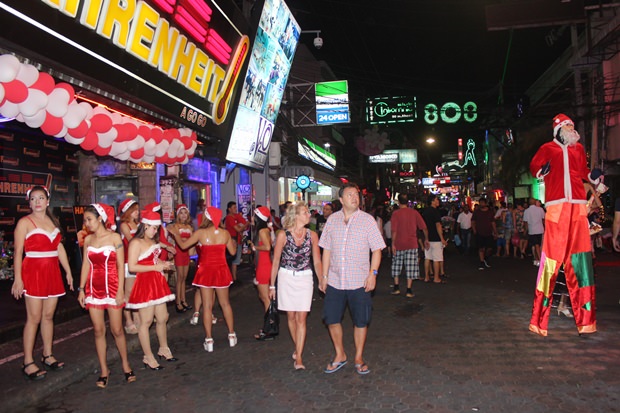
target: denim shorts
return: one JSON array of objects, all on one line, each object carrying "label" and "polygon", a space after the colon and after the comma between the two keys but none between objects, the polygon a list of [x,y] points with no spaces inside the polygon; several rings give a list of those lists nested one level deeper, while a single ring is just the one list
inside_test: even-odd
[{"label": "denim shorts", "polygon": [[372,306],[371,293],[364,290],[364,287],[352,290],[340,290],[328,285],[325,294],[323,313],[323,320],[328,325],[341,323],[344,315],[347,304],[348,304],[354,326],[360,328],[364,328],[368,326],[371,320]]}]

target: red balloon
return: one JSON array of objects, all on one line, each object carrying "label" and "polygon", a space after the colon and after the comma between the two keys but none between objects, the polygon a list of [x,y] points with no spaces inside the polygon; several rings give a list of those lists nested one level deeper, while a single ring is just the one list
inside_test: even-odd
[{"label": "red balloon", "polygon": [[109,131],[113,125],[111,117],[106,114],[101,113],[94,115],[91,119],[91,130],[96,131],[94,132],[104,133]]},{"label": "red balloon", "polygon": [[190,137],[186,136],[182,136],[181,139],[181,143],[182,141],[185,150],[187,150],[191,148],[193,141]]},{"label": "red balloon", "polygon": [[28,89],[24,83],[16,79],[7,83],[3,83],[2,85],[5,91],[5,99],[13,103],[17,104],[22,102],[26,100],[28,96]]},{"label": "red balloon", "polygon": [[76,128],[68,129],[68,133],[73,137],[76,138],[80,138],[85,137],[89,129],[89,127],[86,121],[82,121]]},{"label": "red balloon", "polygon": [[98,137],[97,133],[91,130],[86,134],[86,135],[84,140],[80,146],[84,149],[90,151],[94,150],[98,145]]},{"label": "red balloon", "polygon": [[55,86],[55,82],[52,76],[44,72],[40,72],[37,81],[29,87],[35,89],[42,91],[48,95],[52,92]]},{"label": "red balloon", "polygon": [[156,127],[151,129],[151,137],[158,145],[163,139],[163,132],[161,128]]},{"label": "red balloon", "polygon": [[117,130],[117,136],[115,140],[113,141],[118,142],[123,142],[131,140],[130,138],[129,140],[129,135],[127,134],[127,130],[124,126],[123,124],[116,124],[112,126]]},{"label": "red balloon", "polygon": [[138,127],[138,134],[145,138],[145,140],[148,140],[151,136],[151,128],[145,125],[142,125]]},{"label": "red balloon", "polygon": [[46,118],[41,127],[42,132],[47,135],[53,136],[61,132],[64,125],[62,118],[55,117],[47,113]]},{"label": "red balloon", "polygon": [[133,151],[130,152],[130,156],[131,158],[141,160],[144,156],[144,148],[138,148],[137,150]]},{"label": "red balloon", "polygon": [[96,146],[93,150],[94,153],[99,156],[108,156],[111,150],[111,146],[110,146],[106,148],[101,148],[100,146]]},{"label": "red balloon", "polygon": [[175,139],[179,138],[180,136],[180,134],[178,130],[176,129],[168,129],[164,131],[163,134],[164,139],[170,142],[171,142]]},{"label": "red balloon", "polygon": [[137,135],[139,130],[137,126],[135,124],[131,123],[125,123],[123,125],[125,129],[127,134],[130,138],[129,140],[133,140]]}]

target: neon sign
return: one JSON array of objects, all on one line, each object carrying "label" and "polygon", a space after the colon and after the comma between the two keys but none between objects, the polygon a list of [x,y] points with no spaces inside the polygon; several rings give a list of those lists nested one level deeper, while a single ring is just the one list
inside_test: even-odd
[{"label": "neon sign", "polygon": [[373,124],[402,123],[407,122],[413,122],[417,118],[416,107],[416,97],[390,97],[382,98],[368,99],[366,103],[366,119],[368,123]]},{"label": "neon sign", "polygon": [[476,161],[476,157],[474,152],[475,150],[475,143],[473,139],[469,139],[467,142],[467,150],[466,150],[464,166],[471,162],[472,165],[475,166],[477,165]]},{"label": "neon sign", "polygon": [[[228,112],[233,89],[249,50],[249,37],[242,35],[233,49],[211,24],[214,10],[203,0],[151,0],[152,5],[140,0],[108,1],[99,0],[83,1],[40,0],[45,4],[73,18],[83,26],[110,40],[114,45],[154,68],[184,87],[212,104],[211,115],[205,115],[218,125],[224,122]],[[199,118],[199,109],[193,107],[188,111],[186,106],[180,114],[182,118],[204,127],[207,119]],[[101,60],[107,63],[107,59],[97,56]],[[184,33],[170,23],[175,23]]]},{"label": "neon sign", "polygon": [[440,108],[432,102],[424,106],[424,119],[427,124],[435,124],[440,120],[445,123],[453,124],[459,121],[463,116],[463,120],[469,123],[473,123],[477,118],[477,105],[473,102],[469,101],[464,104],[462,109],[458,104],[451,102],[444,103]]}]

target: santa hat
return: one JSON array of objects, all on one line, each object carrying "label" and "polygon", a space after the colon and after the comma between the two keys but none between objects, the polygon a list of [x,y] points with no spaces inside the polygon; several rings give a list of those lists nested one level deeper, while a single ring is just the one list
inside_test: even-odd
[{"label": "santa hat", "polygon": [[158,226],[161,225],[161,221],[160,214],[154,211],[150,210],[145,210],[141,212],[141,223],[154,226]]},{"label": "santa hat", "polygon": [[116,228],[114,213],[114,208],[109,205],[101,203],[96,203],[91,205],[96,209],[98,213],[101,217],[106,227],[112,230],[116,230],[117,226]]},{"label": "santa hat", "polygon": [[154,212],[158,212],[161,210],[161,206],[159,202],[154,202],[145,206],[145,210],[153,211]]},{"label": "santa hat", "polygon": [[219,208],[213,207],[207,207],[205,210],[204,214],[206,218],[210,220],[214,225],[216,229],[215,232],[218,233],[218,229],[221,221],[222,216],[222,212]]},{"label": "santa hat", "polygon": [[575,126],[573,122],[569,117],[565,115],[560,113],[560,114],[556,115],[553,120],[553,136],[556,137],[558,133],[562,126],[569,125]]},{"label": "santa hat", "polygon": [[255,209],[255,214],[263,221],[268,221],[270,216],[270,211],[267,207],[263,206],[262,206]]},{"label": "santa hat", "polygon": [[136,204],[138,203],[134,199],[128,198],[119,204],[118,214],[121,215],[127,211],[132,205]]},{"label": "santa hat", "polygon": [[178,215],[181,209],[186,209],[188,212],[189,214],[189,210],[186,204],[179,204],[177,207],[176,211],[176,215]]},{"label": "santa hat", "polygon": [[28,201],[31,191],[36,188],[37,189],[41,188],[42,189],[46,192],[48,198],[50,198],[50,193],[47,187],[43,185],[36,185],[28,188],[26,192],[26,198]]}]

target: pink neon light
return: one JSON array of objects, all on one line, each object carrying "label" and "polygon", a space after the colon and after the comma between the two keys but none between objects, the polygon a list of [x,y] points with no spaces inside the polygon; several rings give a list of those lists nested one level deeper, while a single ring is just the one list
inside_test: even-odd
[{"label": "pink neon light", "polygon": [[167,13],[170,14],[173,12],[174,8],[174,3],[176,3],[176,0],[153,0],[156,6],[157,6],[162,10]]},{"label": "pink neon light", "polygon": [[227,54],[221,50],[218,46],[213,44],[214,43],[207,43],[205,46],[206,50],[210,52],[213,57],[221,63],[225,65],[229,63],[230,58],[230,54]]},{"label": "pink neon light", "polygon": [[229,46],[226,42],[214,29],[210,29],[208,34],[208,38],[210,39],[214,39],[216,43],[220,45],[228,54],[232,51],[232,47]]},{"label": "pink neon light", "polygon": [[186,6],[188,5],[194,10],[202,17],[208,22],[211,20],[212,10],[204,1],[200,0],[181,0],[183,4],[187,8],[190,8]]},{"label": "pink neon light", "polygon": [[183,16],[179,14],[175,14],[173,18],[178,24],[182,27],[196,40],[201,43],[204,42],[205,37],[195,29],[193,27]]},{"label": "pink neon light", "polygon": [[177,13],[182,14],[189,23],[204,37],[206,36],[208,28],[208,24],[203,20],[202,22],[198,19],[188,10],[181,6],[177,7]]}]

